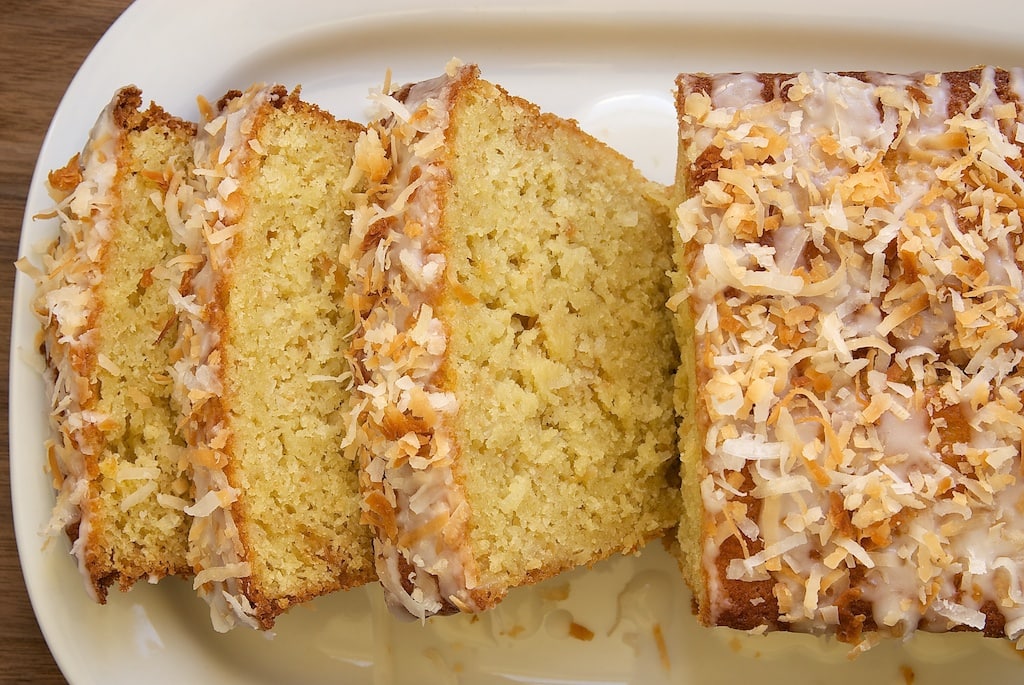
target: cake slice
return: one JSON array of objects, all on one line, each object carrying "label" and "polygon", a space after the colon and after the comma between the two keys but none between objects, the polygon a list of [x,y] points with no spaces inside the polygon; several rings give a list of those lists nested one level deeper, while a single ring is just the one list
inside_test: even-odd
[{"label": "cake slice", "polygon": [[665,188],[645,180],[627,159],[582,132],[574,122],[560,119],[480,78],[476,66],[450,66],[444,76],[376,96],[391,112],[371,127],[356,159],[368,178],[375,206],[357,214],[353,224],[353,305],[360,322],[351,350],[359,400],[353,419],[361,457],[364,509],[374,528],[377,570],[389,605],[400,615],[422,617],[459,611],[476,612],[495,605],[511,589],[614,554],[634,552],[678,521],[678,488],[668,485],[678,474],[671,378],[677,361],[670,314],[666,309],[672,240]]},{"label": "cake slice", "polygon": [[680,133],[676,308],[682,362],[677,400],[681,414],[685,516],[679,532],[684,566],[703,623],[752,630],[786,630],[831,634],[863,651],[884,635],[970,630],[1017,640],[1024,634],[1024,482],[1021,478],[1024,300],[1021,210],[1024,205],[1020,97],[1024,90],[1024,70],[979,69],[941,74],[832,73],[680,75],[676,86]]},{"label": "cake slice", "polygon": [[175,298],[182,318],[179,354],[174,366],[176,397],[181,406],[196,501],[189,510],[195,517],[190,536],[196,588],[209,601],[214,627],[224,632],[239,623],[267,630],[288,607],[335,590],[356,586],[374,578],[369,529],[360,524],[360,500],[354,460],[343,452],[351,377],[345,359],[354,316],[343,304],[348,266],[342,255],[349,237],[350,214],[360,195],[349,185],[352,153],[362,126],[336,119],[279,86],[255,86],[244,93],[229,92],[213,110],[207,107],[195,148],[195,183],[178,187],[178,229],[189,259],[182,262],[183,282]]},{"label": "cake slice", "polygon": [[179,253],[162,210],[164,194],[172,177],[184,173],[190,164],[195,125],[171,116],[154,104],[141,111],[141,92],[133,86],[120,89],[99,116],[82,153],[48,179],[58,204],[59,236],[46,255],[41,271],[32,270],[39,286],[33,308],[42,325],[41,349],[46,363],[45,375],[53,434],[46,446],[49,468],[58,495],[48,533],[67,531],[90,596],[104,604],[109,587],[116,582],[125,591],[140,579],[154,581],[169,574],[189,574],[186,553],[189,518],[184,512],[189,494],[181,440],[175,436],[176,416],[170,402],[171,382],[167,370],[176,317],[166,293],[174,273],[165,264]]}]

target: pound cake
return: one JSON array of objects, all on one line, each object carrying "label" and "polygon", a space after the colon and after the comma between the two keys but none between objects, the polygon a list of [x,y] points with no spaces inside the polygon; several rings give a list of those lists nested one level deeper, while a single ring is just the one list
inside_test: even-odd
[{"label": "pound cake", "polygon": [[1021,210],[1024,200],[1020,99],[1024,89],[1024,71],[978,68],[963,72],[903,75],[875,73],[685,74],[678,76],[679,148],[675,307],[682,358],[677,395],[682,424],[684,518],[680,530],[683,565],[702,623],[751,630],[785,630],[834,635],[862,651],[886,635],[907,637],[915,631],[975,631],[1016,641],[1024,635],[1024,487],[1020,454],[1024,432],[1024,318]]},{"label": "pound cake", "polygon": [[347,247],[352,209],[359,200],[350,172],[354,144],[363,127],[336,119],[280,86],[255,86],[244,93],[230,92],[213,108],[203,106],[203,123],[195,144],[196,182],[177,187],[176,226],[188,257],[181,262],[183,283],[174,297],[182,319],[178,357],[174,361],[175,395],[181,408],[195,493],[190,555],[198,591],[210,604],[214,628],[223,632],[240,623],[265,630],[290,606],[329,592],[369,582],[374,577],[369,529],[360,523],[360,500],[354,459],[343,451],[351,379],[344,355],[353,326],[352,312],[343,305],[348,267],[341,254]]},{"label": "pound cake", "polygon": [[38,286],[33,310],[42,324],[41,350],[46,363],[45,376],[53,435],[46,445],[49,468],[58,496],[47,533],[67,532],[90,596],[104,604],[109,587],[116,582],[125,591],[140,579],[154,581],[169,574],[189,574],[186,553],[189,518],[184,512],[189,496],[182,442],[175,434],[176,416],[170,402],[171,382],[167,369],[177,319],[166,293],[174,273],[165,264],[179,253],[161,209],[170,178],[188,171],[195,125],[173,117],[153,103],[143,112],[141,92],[133,86],[120,89],[99,116],[82,153],[48,176],[61,228],[39,271],[23,261],[18,265],[35,277]]},{"label": "pound cake", "polygon": [[667,485],[678,473],[671,381],[677,361],[668,299],[672,233],[666,189],[644,179],[631,162],[581,131],[575,123],[556,117],[480,78],[477,67],[451,65],[441,77],[374,96],[389,113],[371,126],[356,157],[370,185],[372,204],[353,221],[352,305],[360,319],[350,352],[357,386],[353,441],[360,448],[365,516],[374,528],[377,572],[395,615],[416,617],[483,610],[498,603],[510,589],[613,554],[634,552],[678,521],[678,489]]}]

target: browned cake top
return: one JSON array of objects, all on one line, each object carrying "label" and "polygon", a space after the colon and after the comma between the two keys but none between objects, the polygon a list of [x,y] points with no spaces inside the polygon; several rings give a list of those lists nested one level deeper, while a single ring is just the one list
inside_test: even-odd
[{"label": "browned cake top", "polygon": [[1021,466],[1024,318],[1020,207],[1024,199],[1019,102],[1024,72],[984,69],[945,75],[829,74],[824,73],[685,75],[677,80],[686,198],[677,210],[688,281],[671,306],[689,306],[695,319],[704,469],[699,475],[705,516],[703,554],[712,623],[836,633],[858,643],[862,629],[893,633],[967,628],[1017,639],[1024,633],[1024,573]]}]

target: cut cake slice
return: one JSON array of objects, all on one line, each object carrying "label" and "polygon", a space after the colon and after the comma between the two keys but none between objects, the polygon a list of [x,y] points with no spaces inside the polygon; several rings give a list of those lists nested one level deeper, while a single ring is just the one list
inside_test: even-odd
[{"label": "cut cake slice", "polygon": [[46,364],[45,374],[54,437],[47,442],[49,469],[59,494],[48,530],[52,535],[66,529],[90,596],[102,603],[115,581],[125,591],[140,579],[154,581],[169,574],[189,574],[186,552],[189,518],[183,511],[190,496],[181,440],[175,436],[176,414],[170,403],[171,383],[167,368],[177,318],[166,294],[175,274],[165,264],[179,253],[161,208],[170,179],[188,170],[196,125],[171,116],[153,103],[143,112],[141,92],[133,86],[120,89],[99,116],[82,153],[49,175],[50,186],[59,200],[60,233],[38,273],[22,261],[21,266],[36,276],[38,288],[33,310],[42,324],[41,348]]},{"label": "cut cake slice", "polygon": [[944,74],[831,73],[681,75],[676,83],[680,133],[676,307],[682,363],[679,379],[685,515],[679,532],[684,566],[703,623],[750,630],[787,630],[831,634],[864,650],[884,635],[970,630],[1017,640],[1024,634],[1024,481],[1021,477],[1024,337],[1021,117],[1024,71],[981,68]]},{"label": "cut cake slice", "polygon": [[679,520],[672,377],[677,361],[668,300],[672,236],[665,188],[645,180],[629,160],[582,132],[575,123],[548,114],[479,77],[476,66],[451,66],[444,76],[378,96],[391,115],[371,126],[358,159],[370,182],[375,206],[358,214],[353,225],[353,305],[361,319],[351,350],[360,400],[354,415],[363,472],[364,506],[375,531],[377,569],[389,604],[398,614],[418,617],[491,608],[511,589],[617,553],[633,553]]},{"label": "cut cake slice", "polygon": [[345,357],[354,317],[343,305],[348,266],[341,253],[347,247],[351,211],[360,196],[348,186],[354,144],[363,127],[339,120],[279,86],[255,86],[244,93],[230,92],[205,117],[195,148],[197,183],[180,187],[181,237],[190,258],[177,301],[183,320],[179,357],[175,365],[176,395],[182,407],[196,497],[190,546],[196,586],[210,604],[214,626],[222,632],[240,623],[267,630],[288,607],[332,591],[362,584],[374,578],[369,529],[360,524],[360,500],[354,460],[342,452],[351,379]]}]

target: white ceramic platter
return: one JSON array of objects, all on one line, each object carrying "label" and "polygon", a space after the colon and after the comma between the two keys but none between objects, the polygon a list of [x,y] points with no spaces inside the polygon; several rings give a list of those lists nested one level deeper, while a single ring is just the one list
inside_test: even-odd
[{"label": "white ceramic platter", "polygon": [[[702,9],[664,0],[511,0],[490,4],[460,0],[429,6],[409,0],[357,4],[327,0],[295,2],[231,0],[139,0],[109,31],[82,67],[62,101],[40,154],[25,214],[22,254],[56,231],[55,223],[30,218],[50,207],[44,184],[46,171],[61,166],[84,142],[91,123],[118,86],[133,83],[174,114],[196,119],[195,96],[214,98],[257,81],[302,85],[304,97],[342,117],[365,120],[367,94],[391,68],[398,83],[437,75],[451,56],[479,63],[485,77],[557,114],[578,119],[586,129],[633,157],[652,178],[670,183],[676,156],[672,80],[679,71],[832,69],[937,70],[981,65],[1024,66],[1024,2],[905,2],[859,0],[838,4],[797,0],[715,2]],[[72,685],[123,683],[468,683],[613,683],[709,685],[735,682],[861,684],[1017,683],[1024,679],[1024,660],[1004,641],[968,636],[920,636],[907,643],[886,643],[850,662],[845,647],[797,635],[756,636],[699,628],[690,613],[690,598],[670,557],[653,547],[637,558],[615,559],[514,593],[498,609],[477,619],[450,617],[421,624],[399,624],[386,615],[376,587],[330,596],[296,608],[279,621],[274,638],[243,629],[221,636],[210,629],[206,609],[184,581],[170,580],[112,595],[108,606],[96,606],[87,598],[63,539],[44,547],[37,532],[47,519],[54,498],[42,466],[46,408],[33,350],[35,326],[29,313],[30,282],[19,274],[15,294],[10,382],[11,472],[15,526],[26,581],[41,627],[61,668]],[[572,622],[594,633],[588,641],[569,636]]]}]

